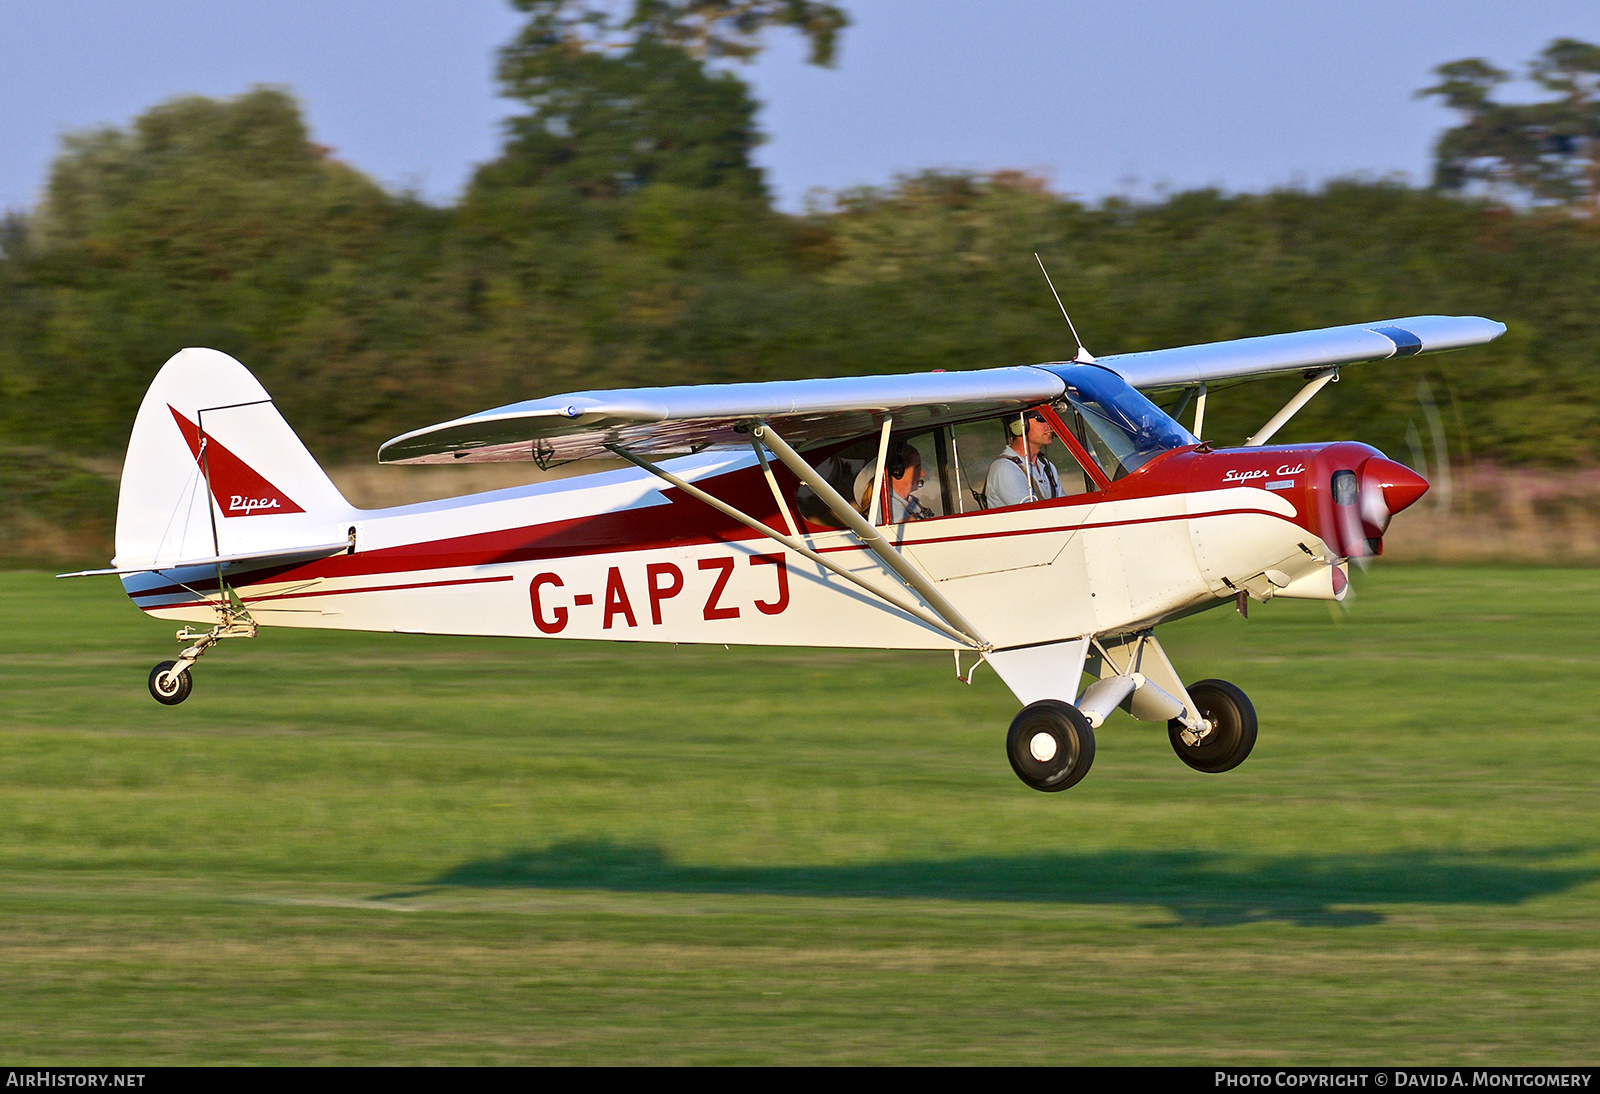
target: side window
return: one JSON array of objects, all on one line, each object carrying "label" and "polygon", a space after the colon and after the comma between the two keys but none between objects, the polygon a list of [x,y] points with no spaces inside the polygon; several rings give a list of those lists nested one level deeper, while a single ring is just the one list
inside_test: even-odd
[{"label": "side window", "polygon": [[[871,458],[859,472],[848,495],[859,510],[875,524],[883,525],[943,516],[948,510],[941,471],[947,446],[944,429],[904,434],[892,433],[887,448],[883,473],[879,475],[876,444],[872,445]],[[872,494],[875,482],[879,487],[875,502]]]},{"label": "side window", "polygon": [[1054,435],[1054,429],[1045,422],[1028,418],[1033,411],[962,424],[953,428],[954,462],[958,471],[960,512],[1000,508],[1058,497],[1071,497],[1097,489],[1064,441]]},{"label": "side window", "polygon": [[920,508],[923,518],[946,515],[950,511],[944,473],[948,460],[947,430],[940,429],[919,434],[907,438],[907,455],[913,450],[923,466],[919,484],[914,480],[910,494]]},{"label": "side window", "polygon": [[[1007,507],[1092,492],[1096,485],[1041,411],[1025,412],[917,432],[891,433],[882,476],[878,468],[879,436],[864,437],[841,447],[813,464],[820,475],[873,524],[883,525]],[[795,498],[800,514],[813,526],[836,528],[845,526],[817,495],[801,483]],[[1063,404],[1062,420],[1083,429],[1071,406]],[[1092,440],[1079,440],[1091,452]]]},{"label": "side window", "polygon": [[[879,437],[865,438],[847,446],[815,465],[818,472],[865,517],[879,525],[940,517],[952,511],[948,429],[938,429],[912,433],[891,433],[883,473],[879,475],[878,460]],[[821,499],[802,484],[797,491],[797,506],[804,517],[814,524],[835,528],[844,526]],[[873,489],[876,483],[879,490],[874,504]]]},{"label": "side window", "polygon": [[[812,464],[819,475],[844,497],[856,501],[855,483],[861,471],[874,461],[876,455],[877,437],[855,442]],[[802,482],[796,491],[796,506],[801,516],[811,524],[826,528],[840,528],[845,527],[822,499]]]}]

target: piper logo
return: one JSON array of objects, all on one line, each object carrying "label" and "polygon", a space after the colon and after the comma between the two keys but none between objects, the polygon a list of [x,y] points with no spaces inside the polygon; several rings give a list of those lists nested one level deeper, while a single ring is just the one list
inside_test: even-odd
[{"label": "piper logo", "polygon": [[286,493],[241,459],[214,435],[201,436],[198,426],[169,405],[172,416],[194,459],[203,472],[220,515],[225,518],[242,518],[259,515],[282,515],[302,513],[303,509]]}]

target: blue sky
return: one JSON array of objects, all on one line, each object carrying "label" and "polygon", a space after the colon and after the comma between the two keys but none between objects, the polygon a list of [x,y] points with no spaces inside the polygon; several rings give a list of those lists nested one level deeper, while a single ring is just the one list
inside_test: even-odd
[{"label": "blue sky", "polygon": [[[1206,4],[1169,0],[845,0],[852,17],[835,70],[807,67],[799,40],[777,35],[760,61],[741,70],[764,103],[762,122],[769,139],[758,155],[783,206],[798,209],[810,189],[886,183],[894,174],[932,168],[1034,170],[1049,177],[1055,190],[1094,199],[1118,192],[1142,198],[1199,186],[1253,191],[1350,175],[1426,180],[1431,143],[1452,115],[1412,96],[1441,62],[1477,55],[1514,70],[1557,35],[1600,41],[1600,5],[1591,0],[1210,0]],[[121,123],[175,93],[231,95],[260,83],[288,86],[302,100],[316,139],[386,185],[449,202],[477,163],[495,155],[501,121],[515,106],[496,96],[492,56],[519,23],[505,0],[206,0],[8,0],[0,40],[0,209],[34,204],[63,131]]]}]

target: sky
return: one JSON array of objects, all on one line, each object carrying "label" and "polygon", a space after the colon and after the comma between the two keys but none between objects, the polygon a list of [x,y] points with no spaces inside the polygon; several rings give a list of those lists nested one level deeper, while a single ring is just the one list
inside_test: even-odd
[{"label": "sky", "polygon": [[[757,157],[782,208],[798,210],[813,191],[886,184],[896,175],[932,168],[1031,171],[1047,177],[1055,191],[1094,201],[1113,194],[1145,199],[1199,186],[1250,192],[1353,176],[1427,182],[1432,142],[1454,117],[1433,101],[1414,98],[1437,64],[1474,56],[1515,71],[1556,36],[1600,41],[1600,1],[1576,0],[1051,0],[843,0],[852,18],[833,69],[808,66],[799,37],[777,32],[756,64],[736,68],[756,88],[766,140]],[[506,0],[6,0],[0,50],[0,209],[27,209],[37,201],[63,132],[123,124],[154,104],[179,93],[232,96],[260,83],[288,87],[302,102],[315,139],[386,186],[447,204],[500,143],[500,124],[516,105],[497,96],[493,55],[520,24]]]}]

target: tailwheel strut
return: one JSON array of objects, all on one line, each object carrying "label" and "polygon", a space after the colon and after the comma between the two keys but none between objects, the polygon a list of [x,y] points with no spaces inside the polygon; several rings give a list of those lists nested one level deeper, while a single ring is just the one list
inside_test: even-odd
[{"label": "tailwheel strut", "polygon": [[176,633],[177,640],[192,643],[182,651],[177,660],[160,662],[152,669],[148,684],[151,695],[163,705],[177,705],[187,699],[192,690],[191,667],[217,642],[230,638],[254,638],[257,633],[257,624],[247,617],[241,618],[229,613],[221,623],[204,632],[186,627]]}]

